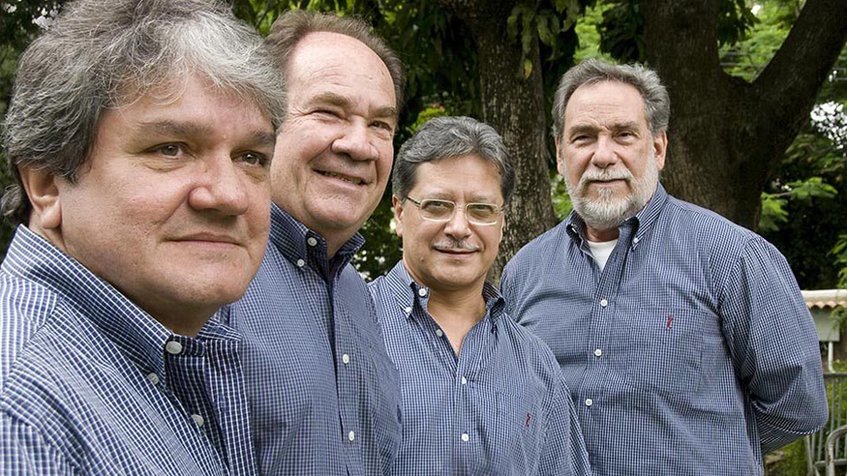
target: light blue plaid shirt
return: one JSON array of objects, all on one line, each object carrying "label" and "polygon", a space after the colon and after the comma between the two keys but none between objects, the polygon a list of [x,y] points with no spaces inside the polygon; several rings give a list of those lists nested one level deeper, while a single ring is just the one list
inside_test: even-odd
[{"label": "light blue plaid shirt", "polygon": [[429,291],[413,281],[401,261],[386,275],[369,285],[377,307],[389,354],[398,367],[401,378],[403,421],[403,442],[392,473],[399,476],[436,475],[589,475],[587,455],[573,404],[554,357],[542,341],[519,326],[504,313],[503,299],[492,285],[486,284],[483,294],[487,304],[487,315],[465,335],[458,358],[447,338],[427,311]]},{"label": "light blue plaid shirt", "polygon": [[256,470],[238,356],[239,335],[212,319],[194,339],[173,334],[104,281],[24,226],[19,226],[0,270],[0,416],[0,474],[84,474],[191,475],[256,474]]},{"label": "light blue plaid shirt", "polygon": [[261,473],[271,475],[380,475],[388,472],[400,443],[399,384],[396,370],[387,356],[371,299],[364,281],[349,262],[364,240],[358,235],[349,241],[328,261],[325,240],[275,205],[272,209],[270,242],[260,269],[243,299],[229,308],[229,322],[245,335],[244,367]]},{"label": "light blue plaid shirt", "polygon": [[828,415],[815,327],[786,260],[775,248],[759,236],[711,212],[669,196],[661,185],[645,209],[620,227],[620,238],[602,273],[591,256],[583,234],[584,223],[575,215],[530,243],[514,257],[505,269],[501,286],[512,316],[547,342],[561,365],[577,408],[594,472],[600,475],[762,475],[762,454],[821,427]]}]

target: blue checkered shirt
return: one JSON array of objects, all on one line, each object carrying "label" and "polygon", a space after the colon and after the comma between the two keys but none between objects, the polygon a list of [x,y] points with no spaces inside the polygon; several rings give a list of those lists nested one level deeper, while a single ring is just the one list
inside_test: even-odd
[{"label": "blue checkered shirt", "polygon": [[762,475],[762,454],[821,427],[828,415],[815,327],[787,262],[775,248],[759,236],[711,212],[669,196],[661,185],[645,209],[621,225],[619,240],[603,271],[598,268],[585,241],[583,223],[576,214],[527,245],[506,265],[501,284],[512,314],[520,323],[546,341],[558,359],[577,407],[593,469],[599,475]]},{"label": "blue checkered shirt", "polygon": [[400,443],[399,378],[387,355],[366,284],[349,262],[364,240],[358,234],[349,241],[329,261],[325,240],[275,205],[272,209],[270,242],[260,269],[243,299],[230,307],[230,323],[245,335],[244,363],[251,406],[251,416],[262,473],[274,475],[378,475],[387,473]]},{"label": "blue checkered shirt", "polygon": [[427,311],[428,290],[413,281],[401,261],[386,275],[375,280],[370,286],[377,308],[389,355],[400,370],[402,392],[403,440],[394,468],[394,475],[590,475],[587,455],[573,404],[554,357],[543,342],[519,326],[505,314],[503,300],[493,286],[486,284],[483,294],[487,304],[486,316],[466,334],[458,358],[447,338]]},{"label": "blue checkered shirt", "polygon": [[194,339],[172,333],[108,284],[26,227],[19,226],[0,270],[0,343],[0,474],[219,475],[256,473],[244,391],[238,355],[239,337],[233,330],[212,319]]}]

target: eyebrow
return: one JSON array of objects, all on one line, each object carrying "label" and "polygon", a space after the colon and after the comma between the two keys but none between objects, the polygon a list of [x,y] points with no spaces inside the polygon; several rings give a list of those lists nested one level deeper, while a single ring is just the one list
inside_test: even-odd
[{"label": "eyebrow", "polygon": [[157,133],[163,135],[177,135],[181,136],[198,135],[207,135],[212,133],[210,126],[187,122],[181,122],[166,120],[161,121],[145,122],[139,123],[139,130],[146,132]]},{"label": "eyebrow", "polygon": [[[594,124],[578,124],[566,130],[567,135],[571,135],[581,133],[591,133],[607,127],[592,125]],[[634,121],[626,121],[624,122],[613,123],[608,129],[613,131],[628,130],[638,130],[638,122]]]},{"label": "eyebrow", "polygon": [[[182,122],[167,120],[162,121],[144,122],[140,123],[138,129],[143,133],[151,133],[168,136],[174,136],[185,137],[211,135],[215,133],[210,126],[198,124],[191,122]],[[256,146],[265,147],[274,147],[276,140],[276,134],[270,131],[256,130],[250,134],[251,143]]]}]

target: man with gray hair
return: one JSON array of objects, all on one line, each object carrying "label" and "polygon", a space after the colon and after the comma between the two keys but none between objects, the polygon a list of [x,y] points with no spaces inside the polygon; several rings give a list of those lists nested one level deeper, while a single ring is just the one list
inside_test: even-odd
[{"label": "man with gray hair", "polygon": [[31,44],[19,61],[14,93],[5,121],[3,145],[17,182],[3,195],[3,215],[18,225],[0,273],[0,474],[256,474],[257,468],[240,361],[241,336],[217,317],[218,307],[240,298],[258,268],[267,242],[270,199],[269,170],[277,128],[285,114],[281,81],[256,32],[233,17],[226,5],[202,0],[83,0],[67,3],[56,21]]},{"label": "man with gray hair", "polygon": [[393,174],[393,205],[397,233],[403,240],[403,258],[389,273],[370,284],[384,334],[387,350],[400,372],[402,394],[403,440],[391,474],[579,475],[590,474],[585,447],[569,393],[555,359],[543,342],[509,318],[498,290],[485,279],[498,251],[504,224],[504,210],[513,192],[515,177],[511,160],[501,138],[492,127],[467,117],[440,117],[427,122],[399,151]]},{"label": "man with gray hair", "polygon": [[598,475],[675,474],[762,475],[764,454],[824,425],[827,411],[816,332],[786,258],[761,237],[709,211],[669,196],[658,180],[665,162],[670,108],[667,92],[654,72],[642,66],[618,66],[591,59],[567,71],[555,93],[553,113],[558,170],[565,179],[575,210],[565,221],[524,247],[508,264],[502,278],[503,291],[513,317],[548,343],[562,368],[577,408],[593,469]]}]

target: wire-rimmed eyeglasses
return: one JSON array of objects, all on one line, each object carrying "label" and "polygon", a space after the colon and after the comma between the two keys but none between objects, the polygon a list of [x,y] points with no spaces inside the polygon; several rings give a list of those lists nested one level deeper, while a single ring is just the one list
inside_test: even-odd
[{"label": "wire-rimmed eyeglasses", "polygon": [[463,209],[468,222],[476,225],[487,226],[497,224],[500,215],[503,211],[503,208],[497,205],[489,203],[468,203],[463,206],[456,205],[454,201],[439,199],[427,199],[417,200],[408,196],[405,198],[417,206],[423,219],[436,222],[446,222],[451,220],[455,215],[457,209]]}]

